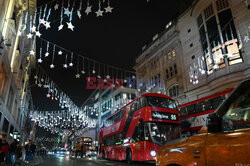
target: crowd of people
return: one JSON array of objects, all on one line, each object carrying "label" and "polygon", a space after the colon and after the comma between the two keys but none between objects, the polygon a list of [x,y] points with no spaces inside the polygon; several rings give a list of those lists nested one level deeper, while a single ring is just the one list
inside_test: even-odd
[{"label": "crowd of people", "polygon": [[75,145],[75,157],[77,158],[79,155],[82,159],[84,155],[85,158],[86,157],[86,153],[87,149],[86,145],[82,142],[83,143],[77,142]]},{"label": "crowd of people", "polygon": [[36,146],[30,139],[29,142],[25,146],[21,146],[18,141],[14,139],[10,144],[7,142],[7,138],[6,134],[2,133],[1,132],[0,143],[0,165],[15,165],[21,161],[28,162],[33,159],[35,153],[36,147]]}]

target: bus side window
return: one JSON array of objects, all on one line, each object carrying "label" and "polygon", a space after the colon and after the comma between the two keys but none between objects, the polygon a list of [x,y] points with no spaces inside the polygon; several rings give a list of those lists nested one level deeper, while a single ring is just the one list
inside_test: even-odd
[{"label": "bus side window", "polygon": [[180,115],[183,116],[188,115],[187,108],[188,107],[183,107],[181,108],[180,109]]},{"label": "bus side window", "polygon": [[217,109],[220,104],[224,101],[225,97],[226,96],[219,96],[219,97],[211,99],[212,107],[213,109]]},{"label": "bus side window", "polygon": [[195,104],[193,104],[188,106],[187,107],[188,112],[189,116],[190,114],[194,114],[196,112],[195,108]]},{"label": "bus side window", "polygon": [[132,111],[133,112],[137,110],[138,106],[138,101],[135,101],[132,106],[131,112]]},{"label": "bus side window", "polygon": [[147,98],[143,97],[141,98],[140,99],[140,108],[142,108],[146,106],[146,99]]}]

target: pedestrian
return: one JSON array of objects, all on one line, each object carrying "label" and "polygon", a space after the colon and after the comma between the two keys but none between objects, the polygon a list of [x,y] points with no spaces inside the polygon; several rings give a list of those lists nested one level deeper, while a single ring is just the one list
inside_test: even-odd
[{"label": "pedestrian", "polygon": [[86,157],[87,147],[84,143],[83,145],[83,153],[84,157]]},{"label": "pedestrian", "polygon": [[77,158],[79,154],[81,151],[81,146],[79,142],[77,142],[76,145],[76,152],[75,157]]},{"label": "pedestrian", "polygon": [[82,142],[81,147],[81,158],[83,158],[84,145],[84,142]]},{"label": "pedestrian", "polygon": [[30,139],[28,143],[25,147],[25,153],[26,151],[25,161],[28,162],[31,160],[32,160],[32,152],[31,147],[32,143]]},{"label": "pedestrian", "polygon": [[16,161],[17,153],[17,142],[18,141],[14,140],[13,141],[10,145],[9,150],[10,160],[12,165],[15,165]]},{"label": "pedestrian", "polygon": [[21,143],[17,142],[16,156],[16,163],[19,163],[20,165],[20,161],[22,160],[22,149],[23,147],[19,144]]},{"label": "pedestrian", "polygon": [[30,146],[31,150],[31,158],[33,159],[35,156],[36,146],[32,141],[31,144],[31,148]]},{"label": "pedestrian", "polygon": [[7,159],[8,155],[7,157],[9,150],[9,145],[6,140],[7,136],[3,133],[1,133],[2,139],[1,137],[0,146],[0,162],[3,163],[7,162]]}]

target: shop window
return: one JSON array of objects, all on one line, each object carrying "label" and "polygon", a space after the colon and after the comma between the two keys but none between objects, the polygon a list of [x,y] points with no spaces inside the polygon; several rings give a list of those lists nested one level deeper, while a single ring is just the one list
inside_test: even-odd
[{"label": "shop window", "polygon": [[2,129],[5,133],[8,133],[9,121],[5,118],[4,117],[4,121]]},{"label": "shop window", "polygon": [[10,88],[8,97],[7,106],[10,112],[11,112],[13,103],[14,95],[13,88]]},{"label": "shop window", "polygon": [[10,128],[10,132],[9,133],[13,134],[14,130],[14,128],[11,124]]},{"label": "shop window", "polygon": [[4,99],[4,98],[6,94],[7,87],[8,81],[8,76],[7,69],[4,63],[2,63],[2,65],[0,67],[0,97]]}]

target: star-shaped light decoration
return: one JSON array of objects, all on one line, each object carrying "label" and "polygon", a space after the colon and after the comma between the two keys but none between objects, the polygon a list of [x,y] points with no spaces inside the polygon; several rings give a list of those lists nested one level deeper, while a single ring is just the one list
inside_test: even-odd
[{"label": "star-shaped light decoration", "polygon": [[36,75],[35,74],[34,79],[38,79],[38,76]]},{"label": "star-shaped light decoration", "polygon": [[99,75],[96,77],[100,79],[102,77]]},{"label": "star-shaped light decoration", "polygon": [[105,8],[104,8],[106,13],[112,13],[113,8],[109,6]]},{"label": "star-shaped light decoration", "polygon": [[63,67],[67,69],[68,65],[66,64],[64,64]]},{"label": "star-shaped light decoration", "polygon": [[51,96],[48,92],[47,97],[48,98],[52,97]]},{"label": "star-shaped light decoration", "polygon": [[54,7],[55,10],[58,10],[59,6],[59,4],[56,4]]},{"label": "star-shaped light decoration", "polygon": [[94,70],[91,72],[94,74],[97,72]]},{"label": "star-shaped light decoration", "polygon": [[45,25],[46,29],[51,28],[50,23],[51,22],[47,22],[43,25]]},{"label": "star-shaped light decoration", "polygon": [[100,8],[99,10],[94,13],[96,13],[96,17],[103,16],[103,12]]},{"label": "star-shaped light decoration", "polygon": [[22,32],[20,31],[18,31],[17,35],[20,36],[22,35]]},{"label": "star-shaped light decoration", "polygon": [[32,34],[30,33],[27,35],[28,39],[31,39],[32,38]]},{"label": "star-shaped light decoration", "polygon": [[87,6],[86,10],[85,11],[86,15],[88,15],[91,11],[92,13],[92,8],[91,10],[92,6]]},{"label": "star-shaped light decoration", "polygon": [[62,53],[61,49],[58,53],[58,55],[62,55],[63,51]]},{"label": "star-shaped light decoration", "polygon": [[80,20],[81,18],[81,11],[79,10],[77,10],[77,14],[79,18]]},{"label": "star-shaped light decoration", "polygon": [[69,17],[71,13],[69,10],[69,8],[64,8],[64,14],[68,16]]},{"label": "star-shaped light decoration", "polygon": [[36,32],[36,27],[33,25],[31,29],[32,32]]},{"label": "star-shaped light decoration", "polygon": [[72,67],[73,65],[72,61],[69,65],[70,66]]},{"label": "star-shaped light decoration", "polygon": [[124,79],[124,83],[128,82],[126,81],[128,80]]},{"label": "star-shaped light decoration", "polygon": [[34,50],[31,50],[30,53],[30,55],[35,55],[35,54]]},{"label": "star-shaped light decoration", "polygon": [[48,57],[49,56],[49,52],[46,52],[45,55],[45,57]]},{"label": "star-shaped light decoration", "polygon": [[80,72],[83,74],[87,73],[83,70]]},{"label": "star-shaped light decoration", "polygon": [[108,79],[111,77],[108,75],[105,77]]},{"label": "star-shaped light decoration", "polygon": [[42,34],[38,31],[36,31],[36,36],[40,37],[41,35]]},{"label": "star-shaped light decoration", "polygon": [[247,35],[243,37],[245,38],[244,39],[245,43],[246,43],[250,40],[248,35]]},{"label": "star-shaped light decoration", "polygon": [[74,31],[74,27],[71,22],[68,23],[67,21],[68,29],[72,29],[70,30]]},{"label": "star-shaped light decoration", "polygon": [[42,84],[40,83],[39,82],[38,87],[42,87]]},{"label": "star-shaped light decoration", "polygon": [[80,74],[78,72],[75,76],[76,78],[80,78]]},{"label": "star-shaped light decoration", "polygon": [[62,30],[64,26],[62,23],[58,28],[58,31]]},{"label": "star-shaped light decoration", "polygon": [[40,57],[38,60],[38,63],[42,63],[43,61]]},{"label": "star-shaped light decoration", "polygon": [[45,79],[41,78],[41,82],[44,82],[44,80]]},{"label": "star-shaped light decoration", "polygon": [[50,67],[52,69],[56,66],[53,64],[51,64]]},{"label": "star-shaped light decoration", "polygon": [[46,22],[44,18],[42,18],[41,20],[40,18],[40,23],[44,25],[45,25]]}]

